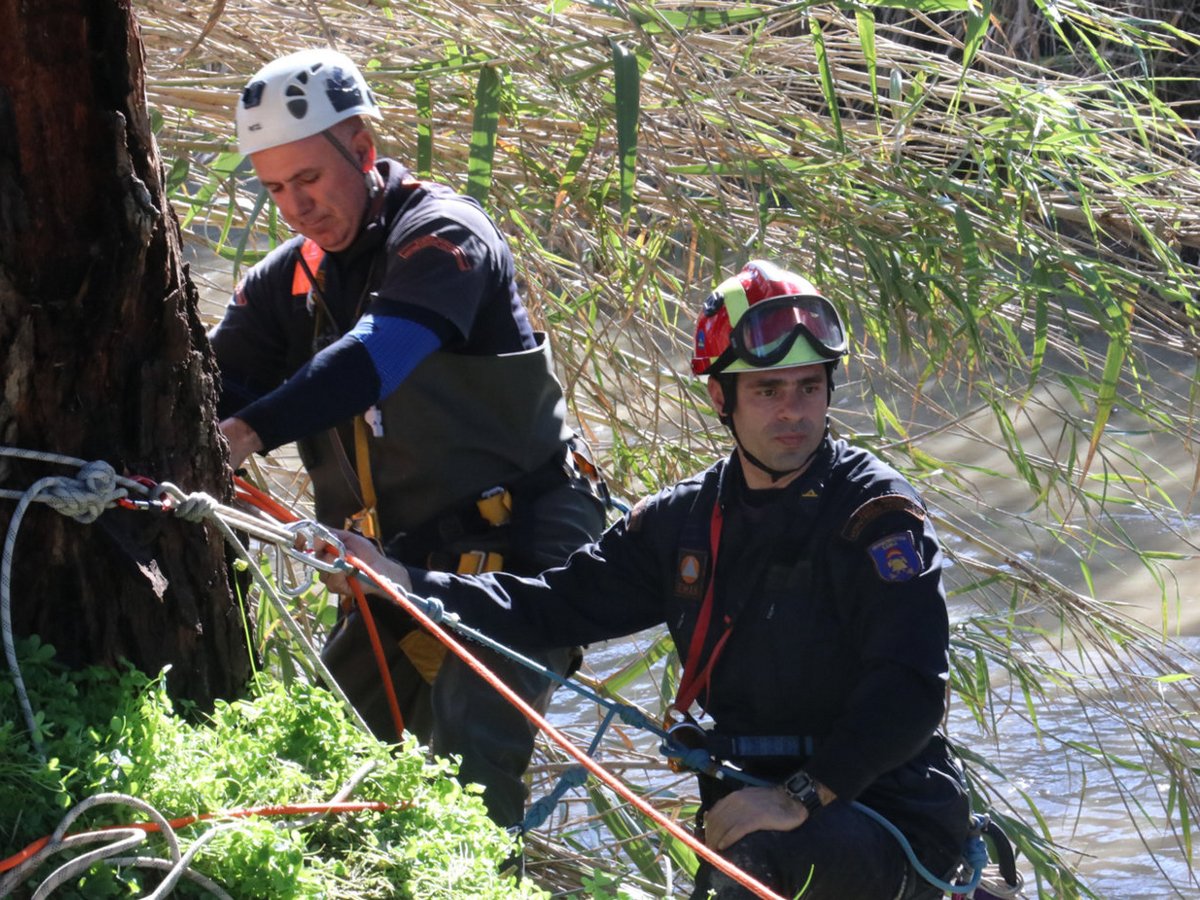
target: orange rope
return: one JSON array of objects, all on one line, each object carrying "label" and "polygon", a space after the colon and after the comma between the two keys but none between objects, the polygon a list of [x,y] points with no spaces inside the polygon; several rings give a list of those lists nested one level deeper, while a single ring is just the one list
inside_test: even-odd
[{"label": "orange rope", "polygon": [[[398,701],[391,673],[374,618],[360,586],[352,580],[351,587],[364,622],[388,703],[389,709],[396,732],[396,740],[402,740],[405,730],[404,719]],[[298,516],[266,493],[239,476],[233,476],[238,498],[263,511],[282,522],[287,523],[298,521]]]},{"label": "orange rope", "polygon": [[764,900],[785,900],[781,896],[706,846],[674,822],[668,819],[585,753],[479,661],[449,633],[430,618],[402,592],[396,590],[362,561],[351,555],[346,555],[347,562],[377,585],[390,598],[433,634],[482,678],[589,771],[616,793],[689,848],[698,856]]},{"label": "orange rope", "polygon": [[[301,815],[320,813],[340,813],[409,808],[411,802],[392,803],[377,801],[349,801],[351,802],[307,803],[257,807],[191,815],[175,819],[168,822],[172,829],[179,829],[205,820],[232,818],[246,818],[254,816]],[[16,854],[0,862],[0,874],[16,867],[38,853],[51,842],[48,835],[37,840]],[[121,825],[112,825],[80,832],[72,832],[68,837],[130,828],[143,830],[148,833],[160,831],[160,825],[155,822],[139,822]]]},{"label": "orange rope", "polygon": [[298,516],[266,493],[239,476],[234,476],[234,482],[238,498],[260,509],[284,523],[291,523],[299,520]]},{"label": "orange rope", "polygon": [[360,584],[351,578],[350,585],[366,628],[378,668],[383,675],[382,681],[392,718],[396,731],[397,740],[402,740],[405,729],[404,719],[399,705],[389,667],[374,619],[364,592]]},{"label": "orange rope", "polygon": [[[776,893],[706,846],[674,822],[668,819],[578,748],[564,735],[471,654],[463,645],[431,619],[418,607],[360,560],[347,554],[347,562],[372,581],[395,603],[412,616],[498,692],[602,782],[694,852],[698,856],[764,900],[785,900]],[[237,488],[245,493],[247,501],[284,521],[295,521],[297,517],[261,491],[236,476]],[[380,648],[375,654],[390,703],[395,704],[395,693],[390,674]],[[373,648],[378,639],[373,618],[364,597],[359,603],[369,634],[373,634]],[[350,579],[357,599],[362,595],[361,589]],[[400,716],[397,703],[393,710],[393,718]]]}]

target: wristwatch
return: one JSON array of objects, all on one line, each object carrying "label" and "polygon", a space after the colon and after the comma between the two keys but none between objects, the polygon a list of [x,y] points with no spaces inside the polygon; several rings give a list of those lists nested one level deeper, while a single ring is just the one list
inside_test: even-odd
[{"label": "wristwatch", "polygon": [[814,814],[822,805],[817,783],[805,770],[799,770],[784,781],[782,787],[788,796],[806,807],[810,815]]}]

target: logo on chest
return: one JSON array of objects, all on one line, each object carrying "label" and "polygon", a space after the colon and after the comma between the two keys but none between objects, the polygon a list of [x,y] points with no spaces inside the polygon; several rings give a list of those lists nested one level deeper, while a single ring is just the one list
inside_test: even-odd
[{"label": "logo on chest", "polygon": [[699,600],[703,595],[705,584],[705,579],[708,563],[708,553],[699,551],[682,549],[678,554],[674,588],[674,595],[680,599],[689,600]]}]

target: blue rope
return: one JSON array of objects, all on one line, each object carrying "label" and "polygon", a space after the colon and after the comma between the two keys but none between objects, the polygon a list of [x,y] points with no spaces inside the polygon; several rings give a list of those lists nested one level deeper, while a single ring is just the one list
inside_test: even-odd
[{"label": "blue rope", "polygon": [[[718,762],[704,749],[684,746],[635,707],[606,698],[576,681],[559,674],[461,622],[457,615],[446,613],[440,601],[408,592],[407,597],[431,619],[534,671],[606,709],[607,713],[588,751],[589,756],[594,754],[602,735],[617,714],[632,727],[644,729],[660,737],[663,754],[683,767],[722,780],[735,780],[751,786],[770,787],[777,783],[751,776],[735,768]],[[908,840],[899,829],[877,812],[856,801],[851,801],[851,805],[876,821],[896,839],[917,873],[933,886],[951,893],[968,893],[979,884],[988,860],[986,848],[978,828],[973,827],[964,850],[964,857],[973,870],[973,876],[967,885],[950,884],[933,875],[917,858]],[[533,803],[521,826],[522,833],[542,825],[567,791],[586,782],[587,771],[578,765],[567,770],[550,794]],[[342,559],[334,565],[368,583],[368,578]]]},{"label": "blue rope", "polygon": [[[582,764],[575,764],[565,771],[551,792],[531,804],[520,826],[520,833],[523,834],[542,826],[568,791],[587,783],[588,770]],[[592,740],[587,752],[588,757],[594,757],[603,736],[618,711],[610,708]]]},{"label": "blue rope", "polygon": [[[963,852],[964,859],[974,872],[968,884],[951,884],[935,876],[920,862],[905,835],[892,823],[876,811],[856,801],[851,801],[850,805],[876,821],[896,839],[914,869],[925,881],[945,892],[968,894],[978,886],[988,861],[987,847],[982,838],[982,832],[987,823],[987,816],[976,815],[972,816],[972,825]],[[693,770],[724,781],[739,781],[748,786],[775,787],[778,783],[750,775],[738,769],[718,762],[704,748],[690,748],[682,746],[672,737],[667,737],[661,748],[664,755]]]},{"label": "blue rope", "polygon": [[974,817],[973,825],[964,848],[964,857],[973,870],[973,875],[967,884],[960,885],[948,883],[931,873],[917,858],[908,840],[896,826],[876,811],[856,801],[851,801],[851,805],[877,822],[899,842],[913,868],[928,883],[944,892],[970,894],[979,884],[988,861],[988,853],[980,832],[975,826],[979,817]]}]

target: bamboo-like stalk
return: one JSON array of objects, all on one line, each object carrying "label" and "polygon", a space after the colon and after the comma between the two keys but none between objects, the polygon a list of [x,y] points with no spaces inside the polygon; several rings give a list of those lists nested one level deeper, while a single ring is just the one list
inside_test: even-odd
[{"label": "bamboo-like stalk", "polygon": [[[497,66],[504,78],[488,205],[513,240],[532,317],[549,331],[576,419],[597,442],[613,485],[629,497],[696,470],[727,444],[687,366],[689,329],[703,293],[753,256],[774,257],[807,272],[849,317],[854,342],[832,413],[835,430],[885,456],[924,489],[956,566],[948,574],[956,612],[954,689],[988,730],[1014,720],[1037,727],[1037,709],[1053,695],[1124,724],[1139,747],[1137,759],[1118,759],[1102,742],[1061,748],[1116,772],[1136,769],[1161,788],[1150,796],[1125,794],[1135,828],[1167,822],[1190,860],[1191,821],[1200,805],[1195,762],[1198,713],[1195,657],[1163,641],[1194,592],[1197,547],[1188,516],[1198,480],[1196,391],[1200,182],[1193,117],[1198,99],[1133,67],[1197,77],[1197,15],[1169,2],[1058,3],[1051,22],[1041,0],[994,2],[988,29],[968,67],[961,65],[973,24],[966,15],[865,7],[869,22],[833,3],[684,3],[289,2],[139,0],[152,103],[164,120],[158,138],[166,156],[191,166],[175,198],[193,237],[238,258],[237,242],[210,235],[247,227],[254,200],[246,179],[210,176],[206,167],[231,147],[235,90],[256,67],[280,53],[330,41],[362,62],[388,113],[379,135],[390,154],[413,161],[417,148],[416,82],[429,84],[434,176],[464,186],[479,69]],[[641,64],[636,206],[622,222],[611,41],[631,47]],[[1017,824],[1045,893],[1075,897],[1082,890],[1052,846],[1057,837]],[[1156,583],[1154,628],[1128,617],[1113,567],[1138,566]],[[1152,518],[1165,538],[1153,546],[1138,544],[1121,520],[1131,508]],[[972,766],[981,795],[1000,804],[1005,796],[1003,778],[980,760]],[[1041,560],[1066,553],[1082,572],[1080,584],[1063,584]],[[562,873],[540,866],[547,885],[574,886],[580,877],[560,842]],[[303,498],[303,480],[286,460],[273,471]],[[244,253],[267,247],[259,220]],[[628,874],[629,855],[617,853],[610,866]]]}]

